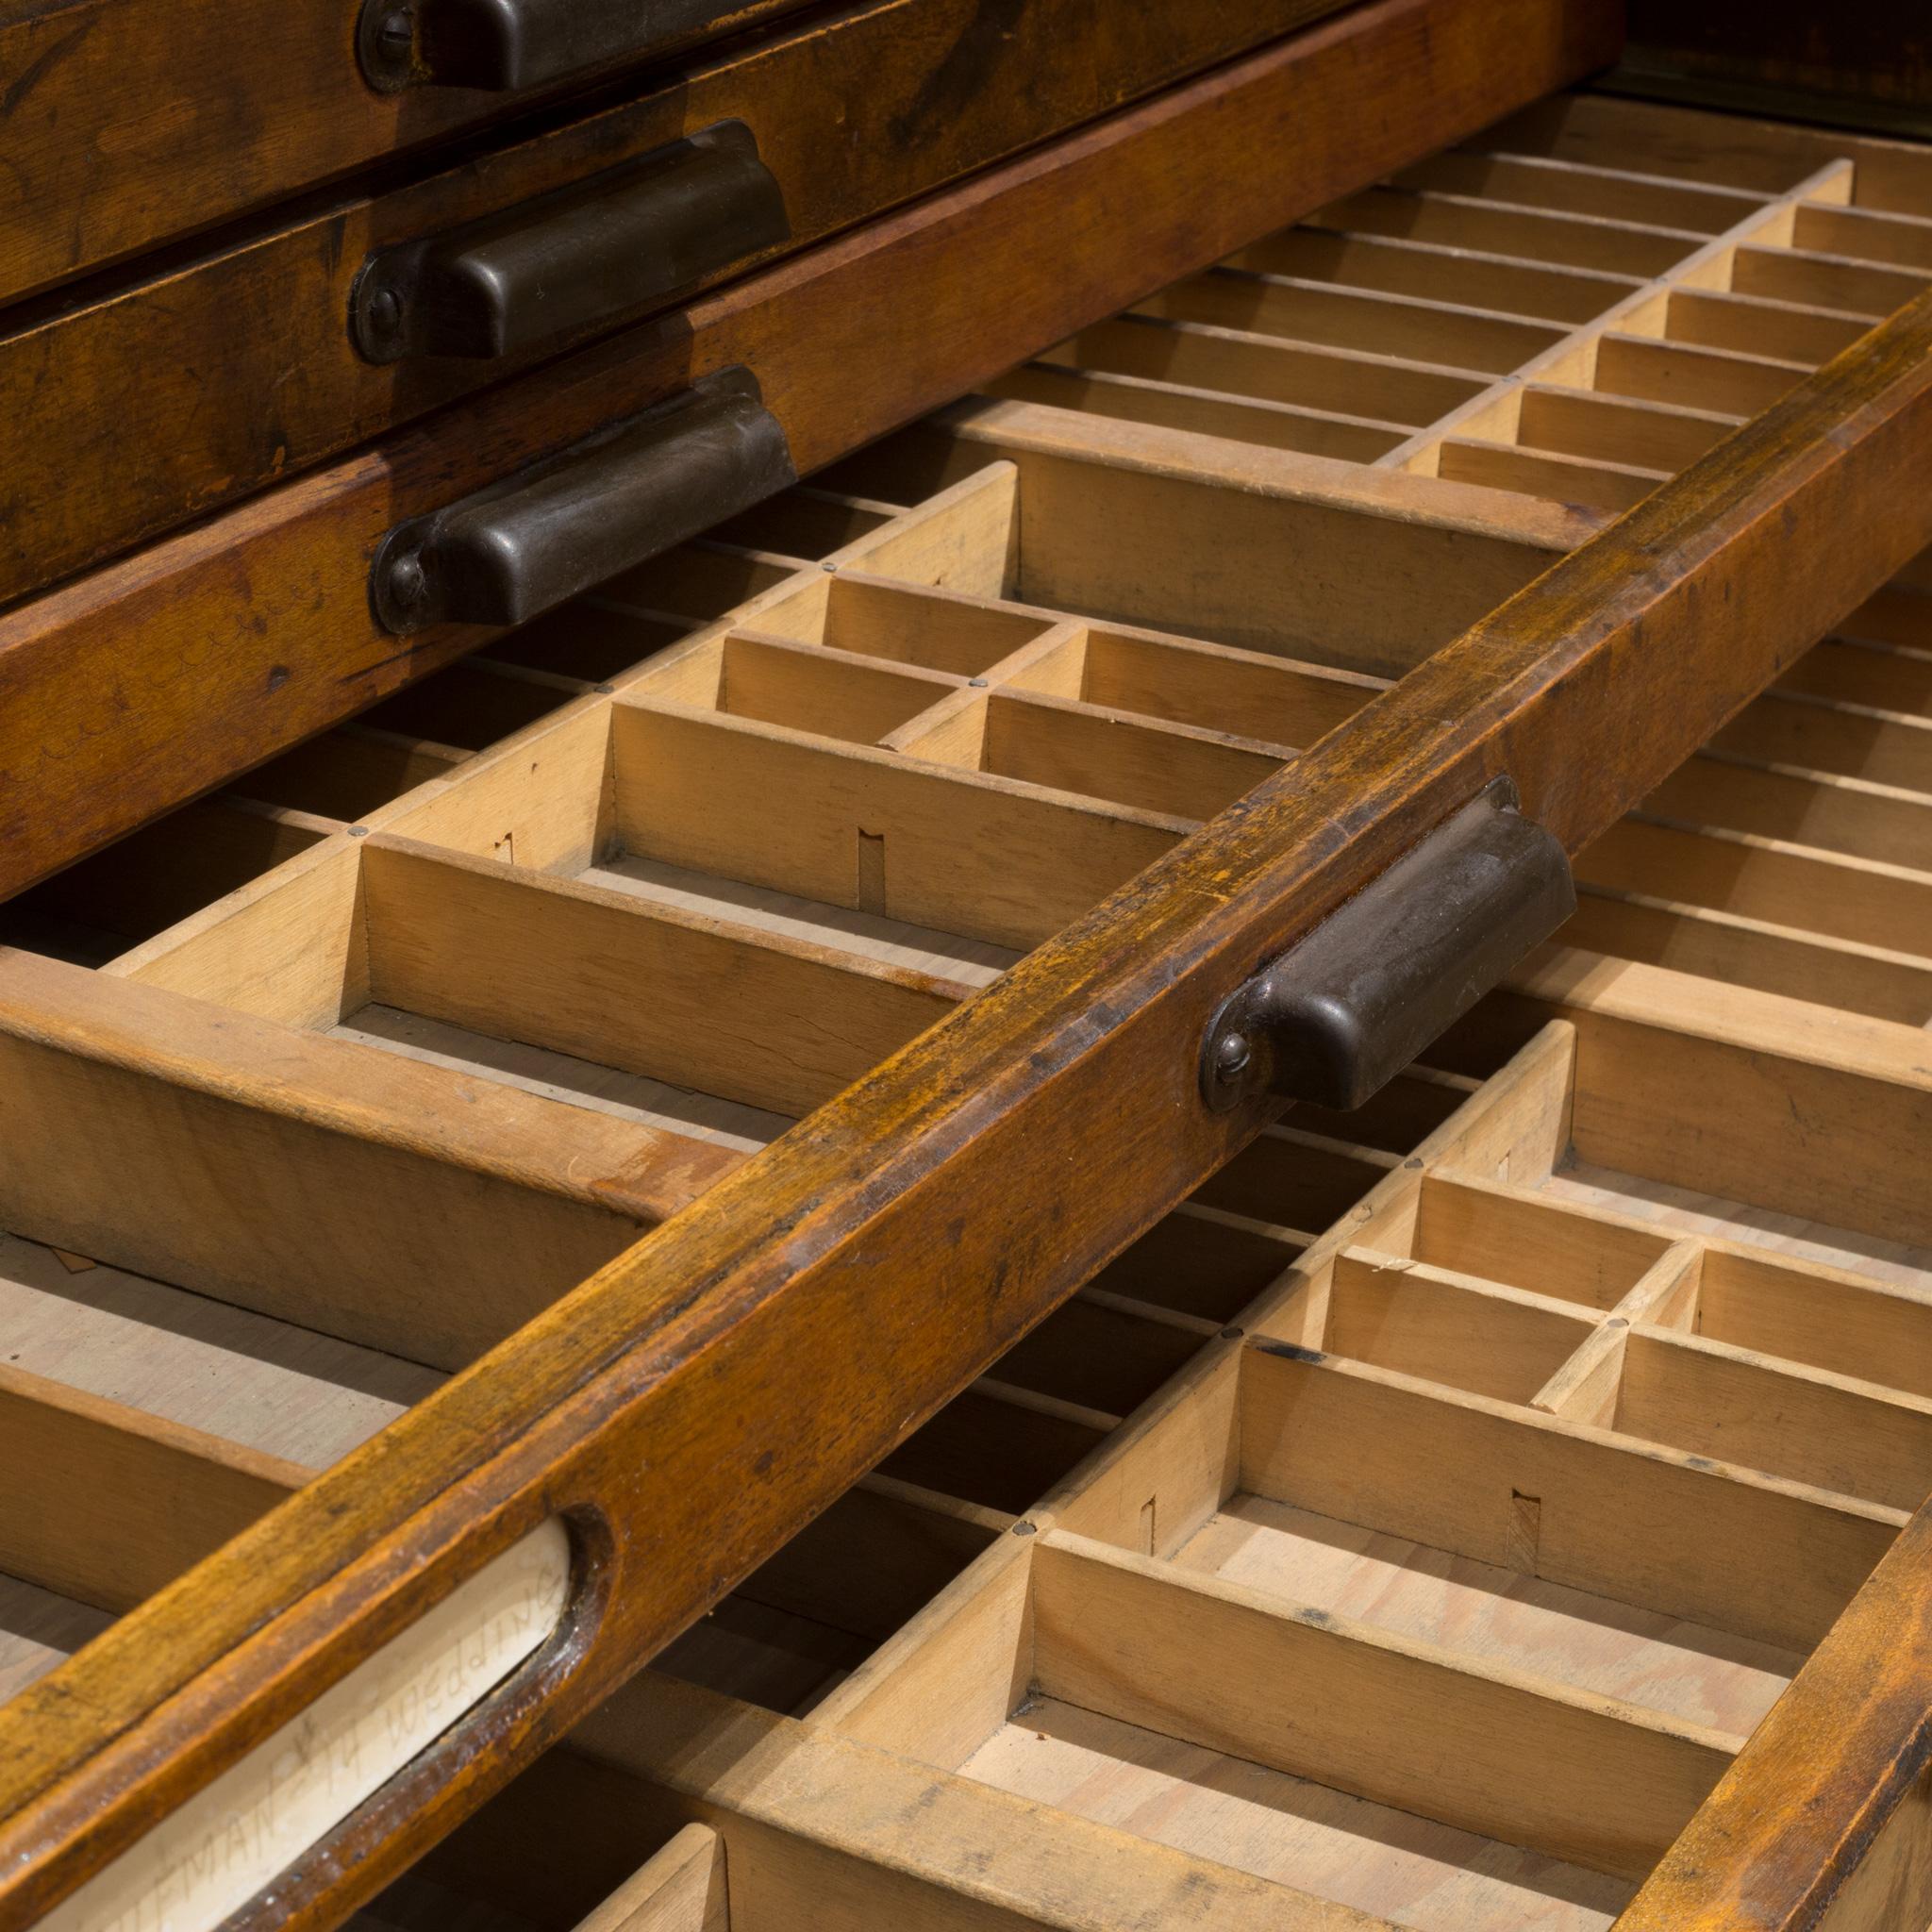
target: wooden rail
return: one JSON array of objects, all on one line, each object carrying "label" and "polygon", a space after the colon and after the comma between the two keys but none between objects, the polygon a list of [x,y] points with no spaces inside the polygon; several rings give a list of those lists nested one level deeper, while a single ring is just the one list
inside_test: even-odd
[{"label": "wooden rail", "polygon": [[1617,1924],[1620,1932],[1707,1932],[1746,1924],[1756,1932],[1870,1932],[1924,1925],[1932,1915],[1932,1504],[1915,1516],[1647,1882]]}]

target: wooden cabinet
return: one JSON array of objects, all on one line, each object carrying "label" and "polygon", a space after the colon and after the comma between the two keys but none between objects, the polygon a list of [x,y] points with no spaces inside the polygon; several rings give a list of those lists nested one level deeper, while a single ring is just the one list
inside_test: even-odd
[{"label": "wooden cabinet", "polygon": [[[521,624],[381,631],[366,586],[384,532],[658,396],[670,368],[622,332],[27,606],[92,830],[147,823],[0,908],[0,1448],[42,1479],[0,1488],[0,1894],[24,1924],[142,1924],[165,1896],[194,1924],[674,1932],[877,1926],[1591,1928],[1890,1927],[1924,1915],[1932,1324],[1924,1024],[1932,1015],[1931,262],[1932,158],[1911,144],[1561,92],[1419,142],[1420,93],[1288,137],[1294,85],[1274,52],[691,304],[682,376],[746,366],[803,478]],[[1362,1108],[1204,1104],[1201,1056],[1223,1003],[1501,774],[1570,857],[1577,910]],[[197,750],[180,708],[71,708],[251,609],[294,695]],[[1286,157],[1271,188],[1212,174],[1187,140],[1274,100]],[[1571,26],[1491,54],[1490,79],[1558,58]],[[1096,242],[1132,216],[1140,267]],[[1347,16],[1313,31],[1348,72]]]},{"label": "wooden cabinet", "polygon": [[[0,396],[8,412],[12,501],[0,557],[0,599],[37,589],[727,278],[809,245],[1334,9],[1315,0],[1190,7],[1154,24],[1058,0],[1016,9],[1007,26],[962,0],[882,0],[815,13],[641,74],[616,97],[520,122],[450,149],[450,89],[373,94],[346,45],[351,6],[290,5],[254,36],[234,9],[196,10],[197,32],[218,32],[242,73],[192,80],[192,37],[171,41],[166,86],[185,115],[230,111],[303,173],[274,186],[304,195],[226,226],[208,186],[163,172],[194,165],[193,141],[141,107],[155,140],[101,162],[66,195],[32,177],[36,159],[73,168],[89,153],[73,103],[40,93],[84,87],[99,110],[135,110],[120,91],[100,94],[92,64],[108,53],[141,72],[131,36],[135,15],[178,25],[179,9],[117,3],[70,9],[98,22],[13,28],[45,75],[8,125],[28,179],[16,185],[18,277],[0,293],[27,294],[35,254],[114,232],[107,193],[153,198],[198,238],[23,307],[0,341]],[[385,153],[401,122],[423,110],[445,145],[404,160]],[[464,302],[514,307],[516,327],[491,334],[452,311]],[[223,185],[236,185],[244,165],[230,130],[216,145]],[[291,96],[326,75],[331,96],[306,121]],[[27,143],[21,117],[55,112],[43,151]],[[368,151],[337,157],[324,142],[354,141],[359,121]],[[721,20],[778,12],[766,5],[708,9]],[[149,247],[173,231],[152,226],[129,242]],[[472,114],[495,97],[458,89]],[[327,51],[283,42],[324,36]],[[425,276],[425,249],[443,270]]]}]

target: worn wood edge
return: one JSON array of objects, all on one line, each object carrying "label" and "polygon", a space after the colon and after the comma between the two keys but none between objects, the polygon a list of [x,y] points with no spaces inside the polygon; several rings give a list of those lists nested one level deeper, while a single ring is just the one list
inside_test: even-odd
[{"label": "worn wood edge", "polygon": [[[1920,1924],[1932,1906],[1932,1866],[1924,1821],[1911,1816],[1910,1802],[1932,1759],[1932,1506],[1915,1514],[1854,1601],[1753,1735],[1722,1781],[1616,1923],[1616,1932],[1805,1932],[1831,1922],[1850,1932]],[[1916,1846],[1900,1846],[1893,1890],[1840,1919],[1831,1908],[1890,1828],[1916,1835]]]}]

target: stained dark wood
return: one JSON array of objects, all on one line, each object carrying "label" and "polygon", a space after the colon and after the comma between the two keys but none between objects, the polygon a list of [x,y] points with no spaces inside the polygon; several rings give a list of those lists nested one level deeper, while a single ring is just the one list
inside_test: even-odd
[{"label": "stained dark wood", "polygon": [[[1550,571],[967,1005],[717,1186],[504,1345],[0,1713],[0,1900],[24,1919],[43,1908],[514,1538],[558,1511],[582,1527],[581,1616],[550,1660],[408,1770],[238,1923],[326,1925],[469,1810],[1259,1129],[1262,1110],[1211,1116],[1194,1091],[1200,1030],[1226,991],[1501,772],[1518,779],[1526,807],[1574,852],[1932,539],[1932,499],[1915,486],[1932,447],[1932,295],[1928,293]],[[1081,1160],[1097,1119],[1107,1123],[1105,1161]],[[745,1467],[744,1416],[761,1418],[755,1458]],[[1847,1129],[1834,1157],[1857,1165],[1859,1131]],[[1792,542],[1797,527],[1832,530],[1832,544]]]},{"label": "stained dark wood", "polygon": [[[260,206],[283,194],[530,107],[533,99],[439,89],[382,96],[365,85],[355,55],[357,0],[228,0],[214,6],[180,6],[176,0],[31,0],[0,15],[0,111],[6,132],[7,194],[0,206],[0,296],[15,297]],[[801,0],[743,0],[719,10],[719,34],[773,20]]]},{"label": "stained dark wood", "polygon": [[[0,521],[0,601],[16,598],[574,345],[565,338],[502,363],[449,358],[377,367],[358,356],[347,328],[352,284],[369,253],[529,201],[729,118],[749,125],[783,193],[792,247],[806,245],[1338,8],[1342,0],[1209,0],[1179,9],[1096,9],[1083,0],[986,5],[980,0],[870,0],[667,76],[641,95],[389,192],[349,195],[208,255],[25,322],[0,340],[0,410],[9,423],[8,514]],[[777,244],[706,279],[711,285],[784,252]]]},{"label": "stained dark wood", "polygon": [[931,408],[1125,301],[1563,84],[1603,59],[1615,42],[1615,8],[1548,0],[1380,0],[1232,64],[530,375],[18,609],[0,626],[0,891],[10,891],[486,641],[487,631],[442,625],[400,641],[375,626],[366,592],[369,558],[393,522],[441,505],[725,365],[755,370],[802,474]]},{"label": "stained dark wood", "polygon": [[1671,97],[1761,111],[1797,112],[1815,120],[1924,137],[1932,128],[1932,18],[1919,0],[1863,0],[1856,6],[1826,8],[1810,0],[1705,0],[1691,8],[1666,0],[1630,0],[1630,46],[1620,85],[1659,91]]}]

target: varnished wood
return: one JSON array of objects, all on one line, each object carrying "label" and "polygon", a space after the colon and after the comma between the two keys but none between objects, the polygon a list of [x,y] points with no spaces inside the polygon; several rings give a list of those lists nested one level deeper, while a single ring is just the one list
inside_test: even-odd
[{"label": "varnished wood", "polygon": [[[0,621],[0,891],[10,891],[487,640],[475,627],[437,626],[403,643],[375,626],[367,598],[368,558],[397,518],[436,508],[722,365],[753,367],[801,473],[816,468],[1132,297],[1583,71],[1603,56],[1614,26],[1609,7],[1510,0],[1507,16],[1466,0],[1377,0],[953,190],[595,347],[57,591]],[[1291,158],[1278,169],[1247,165],[1257,150]],[[920,328],[882,327],[879,319],[918,312]]]},{"label": "varnished wood", "polygon": [[[610,1682],[663,1641],[1262,1124],[1259,1111],[1218,1120],[1194,1099],[1194,1045],[1220,995],[1501,769],[1518,777],[1527,808],[1574,849],[1585,843],[1932,537],[1932,510],[1910,486],[1932,431],[1932,297],[1925,297],[1452,644],[1222,818],[536,1322],[521,1337],[131,1618],[64,1674],[60,1696],[27,1694],[0,1724],[22,1907],[46,1900],[319,1687],[314,1641],[328,1634],[328,1673],[345,1669],[438,1593],[551,1510],[578,1508],[611,1525],[586,1542],[586,1585],[604,1607],[547,1696],[531,1690],[409,1772],[279,1893],[292,1924],[322,1924],[447,1825]],[[1053,1154],[1086,1133],[1097,1110],[1115,1123],[1106,1189],[1062,1187]],[[772,1417],[755,1486],[738,1480],[729,1417],[755,1406]],[[1843,535],[1827,550],[1791,545],[1790,519],[1819,519]],[[933,1226],[949,1229],[942,1276],[931,1270]],[[361,1861],[344,1888],[331,1860],[352,1849]],[[1579,722],[1607,755],[1574,758]]]},{"label": "varnished wood", "polygon": [[[0,231],[0,295],[21,295],[384,158],[503,117],[531,102],[462,90],[378,94],[364,83],[355,53],[356,7],[266,0],[185,12],[166,0],[80,0],[75,6],[14,8],[0,27],[0,92],[7,100],[11,192]],[[774,20],[799,0],[741,0],[718,8],[713,30],[722,33]]]},{"label": "varnished wood", "polygon": [[[783,194],[791,250],[806,245],[1332,10],[1340,0],[1221,0],[1135,21],[1058,0],[995,17],[967,0],[871,0],[677,73],[640,95],[403,187],[341,194],[185,263],[172,262],[78,302],[42,301],[0,341],[0,408],[10,422],[9,464],[18,498],[0,536],[0,602],[49,583],[575,345],[566,336],[503,361],[439,358],[384,367],[361,359],[346,327],[353,283],[370,252],[431,235],[581,180],[727,119],[749,126]],[[57,204],[26,200],[49,236],[65,230]],[[262,62],[261,85],[309,77]],[[135,8],[124,2],[101,34],[124,33]],[[782,252],[777,244],[730,266],[734,275]],[[283,33],[316,8],[292,4],[284,9]],[[159,195],[152,165],[140,171],[142,192]]]},{"label": "varnished wood", "polygon": [[1932,129],[1932,37],[1918,8],[1877,0],[1841,12],[1822,10],[1800,0],[1721,0],[1690,9],[1674,8],[1665,0],[1634,0],[1631,9],[1631,44],[1616,83],[1633,93],[1887,131],[1922,138]]},{"label": "varnished wood", "polygon": [[1923,1924],[1932,1912],[1932,1723],[1927,1720],[1925,1685],[1932,1673],[1932,1507],[1906,1528],[1853,1605],[1819,1646],[1791,1692],[1775,1707],[1619,1923],[1619,1932],[1718,1932],[1745,1924],[1767,1932],[1871,1932]]}]

